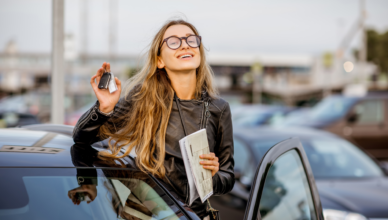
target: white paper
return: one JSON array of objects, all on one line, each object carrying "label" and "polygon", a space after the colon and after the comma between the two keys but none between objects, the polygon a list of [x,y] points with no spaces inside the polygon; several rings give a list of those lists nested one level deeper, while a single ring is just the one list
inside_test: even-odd
[{"label": "white paper", "polygon": [[195,183],[193,177],[192,169],[191,169],[185,145],[185,138],[184,138],[179,141],[182,154],[184,162],[184,164],[188,180],[189,194],[189,204],[187,205],[191,205],[199,196],[199,195],[196,189]]},{"label": "white paper", "polygon": [[206,129],[202,129],[192,134],[187,136],[179,141],[184,161],[189,183],[190,191],[190,206],[196,198],[200,197],[202,202],[204,202],[213,194],[213,190],[212,179],[211,171],[203,168],[199,162],[206,159],[200,159],[198,155],[205,154],[209,154],[210,152],[206,133]]},{"label": "white paper", "polygon": [[109,92],[112,93],[118,90],[115,80],[115,78],[113,74],[111,73],[110,72],[111,76],[108,87],[109,88]]}]

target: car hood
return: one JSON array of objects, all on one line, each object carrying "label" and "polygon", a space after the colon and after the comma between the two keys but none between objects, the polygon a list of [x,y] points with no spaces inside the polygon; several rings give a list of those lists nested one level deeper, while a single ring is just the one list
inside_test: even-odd
[{"label": "car hood", "polygon": [[370,218],[388,218],[388,177],[377,177],[375,178],[352,179],[340,180],[316,180],[316,182],[322,203],[323,209],[335,209],[358,213]]}]

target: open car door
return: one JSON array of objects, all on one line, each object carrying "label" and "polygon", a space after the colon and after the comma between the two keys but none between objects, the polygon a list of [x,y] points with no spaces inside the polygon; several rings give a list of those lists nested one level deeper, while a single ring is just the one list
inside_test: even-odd
[{"label": "open car door", "polygon": [[268,150],[258,166],[245,213],[245,220],[315,220],[324,220],[321,203],[311,168],[304,150],[301,143],[298,138],[291,138],[277,144]]}]

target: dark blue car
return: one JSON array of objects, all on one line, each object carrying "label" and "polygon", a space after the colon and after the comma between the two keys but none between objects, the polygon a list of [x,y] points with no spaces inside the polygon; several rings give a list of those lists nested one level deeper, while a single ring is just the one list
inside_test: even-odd
[{"label": "dark blue car", "polygon": [[[340,220],[355,219],[359,220],[374,219],[388,219],[388,178],[385,172],[378,163],[357,147],[351,143],[333,134],[323,131],[307,128],[281,128],[260,127],[256,128],[234,128],[235,172],[237,180],[233,190],[229,194],[218,197],[212,197],[210,202],[228,216],[224,219],[243,219],[245,208],[248,203],[249,193],[253,191],[252,184],[255,180],[255,171],[272,146],[282,140],[292,137],[298,137],[303,146],[314,175],[315,182],[317,186],[322,204],[325,220]],[[283,202],[294,198],[293,183],[294,173],[275,173],[273,183],[274,192]],[[273,200],[269,200],[265,202],[270,206]],[[280,206],[276,205],[274,211],[279,210]],[[288,209],[287,204],[284,209]]]},{"label": "dark blue car", "polygon": [[[15,129],[0,129],[0,219],[12,220],[17,219],[145,219],[200,219],[187,205],[182,202],[184,198],[179,198],[169,186],[161,180],[139,170],[136,166],[132,157],[117,159],[100,158],[97,154],[99,150],[105,150],[106,142],[97,142],[91,146],[85,145],[76,145],[71,138],[73,127],[56,125],[39,125]],[[251,192],[247,194],[247,201],[244,209],[245,215],[244,219],[296,219],[323,220],[322,208],[312,172],[306,155],[300,142],[296,137],[283,141],[270,148],[262,158],[260,166],[254,168],[252,177]],[[221,219],[227,219],[231,215],[221,210]],[[287,183],[283,182],[286,177]]]}]

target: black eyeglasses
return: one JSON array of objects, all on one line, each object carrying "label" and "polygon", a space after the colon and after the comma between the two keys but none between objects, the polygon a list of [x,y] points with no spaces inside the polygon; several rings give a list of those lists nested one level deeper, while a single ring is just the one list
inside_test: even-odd
[{"label": "black eyeglasses", "polygon": [[169,37],[163,40],[163,41],[159,49],[159,51],[165,41],[166,43],[169,48],[174,50],[179,48],[181,46],[183,38],[190,47],[195,48],[199,47],[201,42],[201,36],[194,35],[190,35],[187,37],[181,37],[181,38],[174,36]]}]

